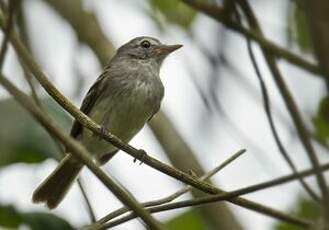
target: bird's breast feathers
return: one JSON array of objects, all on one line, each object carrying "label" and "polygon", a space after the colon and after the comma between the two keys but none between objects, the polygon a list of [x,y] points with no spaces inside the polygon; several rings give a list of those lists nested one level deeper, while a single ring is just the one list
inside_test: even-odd
[{"label": "bird's breast feathers", "polygon": [[[117,80],[112,86],[110,81],[109,83],[106,95],[96,104],[97,109],[92,109],[89,114],[90,117],[98,123],[106,128],[112,133],[124,141],[128,142],[145,124],[150,117],[159,109],[164,92],[163,86],[158,76],[134,76],[132,75],[125,78],[121,78],[119,83]],[[97,155],[105,153],[108,148],[112,148],[104,141],[97,140],[97,137],[91,138],[93,134],[87,130],[83,130],[82,141],[90,151]]]}]

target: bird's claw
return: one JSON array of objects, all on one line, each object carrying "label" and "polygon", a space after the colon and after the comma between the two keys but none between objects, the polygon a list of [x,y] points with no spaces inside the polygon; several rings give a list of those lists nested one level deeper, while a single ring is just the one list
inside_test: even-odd
[{"label": "bird's claw", "polygon": [[103,135],[104,136],[108,133],[106,128],[102,126],[101,125],[100,131],[99,140],[103,139]]},{"label": "bird's claw", "polygon": [[[146,156],[147,156],[147,154],[145,150],[141,149],[138,150],[139,154],[140,161],[139,165],[143,164]],[[137,158],[134,158],[133,162],[135,163],[137,160]]]}]

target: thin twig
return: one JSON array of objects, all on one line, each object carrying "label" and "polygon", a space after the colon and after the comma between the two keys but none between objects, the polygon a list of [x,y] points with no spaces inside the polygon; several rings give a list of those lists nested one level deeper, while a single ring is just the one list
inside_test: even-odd
[{"label": "thin twig", "polygon": [[[270,53],[269,53],[264,49],[262,49],[264,55],[270,70],[283,98],[287,108],[291,116],[297,130],[298,135],[300,139],[310,161],[316,173],[316,178],[322,195],[324,212],[327,220],[329,220],[329,193],[326,181],[320,169],[320,163],[312,144],[298,108],[296,103],[293,98],[276,63],[274,56]],[[247,0],[238,0],[239,4],[241,8],[245,14],[247,19],[250,26],[256,30],[259,34],[263,34],[258,22],[258,21]]]},{"label": "thin twig", "polygon": [[[281,140],[277,131],[272,114],[271,109],[271,105],[270,100],[266,86],[265,82],[258,66],[256,58],[253,52],[251,43],[250,39],[246,36],[247,48],[248,52],[257,77],[259,82],[263,99],[263,103],[265,111],[270,127],[273,136],[276,144],[281,154],[285,160],[288,164],[294,174],[298,175],[297,171],[298,171],[295,165],[290,157]],[[299,181],[300,181],[301,185],[310,196],[312,198],[317,201],[321,201],[317,194],[313,191],[303,179],[302,177],[298,177]],[[235,7],[234,11],[237,18],[238,23],[241,25],[241,19],[239,13]]]},{"label": "thin twig", "polygon": [[279,58],[282,58],[289,62],[302,68],[310,72],[315,74],[320,77],[325,78],[327,77],[328,73],[323,73],[317,64],[311,63],[303,59],[297,55],[285,49],[266,39],[263,35],[259,33],[255,30],[247,30],[242,26],[234,22],[226,16],[225,11],[220,7],[214,4],[207,3],[206,1],[196,0],[180,0],[183,2],[191,7],[192,7],[199,11],[204,13],[209,16],[221,23],[225,25],[227,28],[239,33],[246,37],[248,37],[252,40],[256,42],[264,49],[273,55]]},{"label": "thin twig", "polygon": [[[257,163],[266,170],[274,170],[278,171],[273,162],[268,159],[264,154],[265,151],[248,136],[250,135],[246,135],[226,111],[221,103],[219,98],[216,93],[217,91],[213,90],[209,90],[212,104],[211,105],[205,94],[196,80],[195,72],[191,66],[187,65],[187,69],[191,78],[193,84],[197,90],[200,96],[211,112],[212,107],[210,106],[212,105],[217,113],[215,113],[223,119],[223,125],[228,126],[227,132],[232,135],[233,139],[237,138],[240,139],[249,146],[249,151],[250,148],[254,149],[253,153],[257,154],[257,159],[258,159]],[[215,67],[219,63],[212,63],[220,60],[229,70],[233,70],[233,66],[229,63],[227,61],[224,57],[219,56],[215,57],[211,54],[203,47],[199,46],[208,59]],[[214,67],[212,72],[213,77],[217,77],[217,73]],[[239,84],[245,86],[245,82],[241,84],[241,81],[245,79],[239,79]]]},{"label": "thin twig", "polygon": [[[223,201],[231,198],[237,196],[239,196],[269,188],[293,181],[299,177],[307,177],[315,174],[315,169],[309,169],[298,172],[298,175],[294,174],[291,174],[284,176],[268,181],[232,191],[224,195],[221,194],[217,195],[208,196],[200,198],[182,201],[177,202],[149,208],[148,210],[152,213],[167,211],[180,208],[196,206],[210,203],[215,202]],[[125,216],[112,221],[105,224],[100,225],[93,229],[97,230],[106,229],[128,221],[136,217],[134,214],[129,214]],[[295,224],[299,225],[303,227],[311,227],[314,223],[308,220],[297,218]],[[328,163],[321,166],[321,170],[324,171],[329,170],[329,163]]]},{"label": "thin twig", "polygon": [[91,203],[85,190],[85,186],[84,188],[82,181],[81,176],[77,179],[78,186],[83,197],[85,202],[90,219],[92,223],[95,223],[96,221],[96,217],[94,213],[93,209],[91,205]]},{"label": "thin twig", "polygon": [[58,125],[54,122],[52,118],[43,113],[33,101],[26,94],[21,91],[16,87],[6,78],[1,74],[0,77],[0,82],[7,91],[10,92],[19,103],[35,117],[46,130],[56,136],[67,148],[71,150],[73,154],[85,164],[103,183],[120,201],[129,207],[152,229],[163,229],[161,225],[130,195],[113,181],[110,177],[94,163],[88,151],[78,142],[72,138],[64,132],[58,128]]},{"label": "thin twig", "polygon": [[0,69],[1,71],[4,63],[5,56],[7,51],[10,34],[12,30],[14,18],[14,15],[18,0],[13,0],[9,2],[8,17],[7,22],[3,31],[4,31],[4,36],[3,41],[1,45],[0,52]]},{"label": "thin twig", "polygon": [[[132,157],[143,161],[143,163],[174,178],[194,187],[200,190],[211,194],[226,193],[225,191],[201,181],[184,172],[173,168],[168,165],[163,163],[148,155],[145,155],[145,151],[136,149],[130,145],[123,142],[111,133],[105,132],[101,128],[101,127],[84,114],[57,90],[41,70],[38,65],[33,59],[33,58],[28,52],[19,39],[16,33],[12,33],[11,40],[14,48],[18,54],[47,92],[68,112],[84,126],[110,143],[120,149],[132,156]],[[229,201],[238,205],[281,220],[294,223],[296,218],[292,216],[258,203],[239,197]],[[0,14],[0,26],[3,26],[3,19]]]},{"label": "thin twig", "polygon": [[[187,186],[166,197],[159,199],[142,203],[141,204],[145,207],[155,206],[170,202],[191,190],[192,188],[191,186]],[[231,163],[239,157],[244,153],[247,151],[243,149],[234,154],[218,166],[205,174],[199,178],[202,182],[208,179],[217,173],[229,164]],[[122,208],[116,210],[105,216],[99,220],[95,223],[95,226],[102,224],[125,213],[129,211],[126,207],[122,207]]]}]

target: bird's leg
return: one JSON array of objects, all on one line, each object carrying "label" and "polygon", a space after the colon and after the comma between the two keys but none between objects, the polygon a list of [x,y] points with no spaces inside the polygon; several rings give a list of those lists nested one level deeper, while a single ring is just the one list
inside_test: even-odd
[{"label": "bird's leg", "polygon": [[100,131],[101,134],[98,136],[99,140],[103,139],[103,135],[104,137],[108,132],[108,130],[103,126],[101,126]]},{"label": "bird's leg", "polygon": [[[139,165],[140,165],[144,162],[145,158],[147,155],[146,151],[142,149],[140,149],[138,150],[140,161]],[[134,158],[133,162],[135,163],[137,160],[137,158]]]},{"label": "bird's leg", "polygon": [[102,155],[99,159],[98,159],[101,165],[103,165],[109,161],[118,151],[119,150],[114,150],[114,151],[103,154]]}]

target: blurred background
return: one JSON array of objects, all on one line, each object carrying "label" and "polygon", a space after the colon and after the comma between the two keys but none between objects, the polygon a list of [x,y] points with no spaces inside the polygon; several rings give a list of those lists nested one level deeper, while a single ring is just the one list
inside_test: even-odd
[{"label": "blurred background", "polygon": [[[268,180],[290,173],[290,169],[280,153],[273,138],[264,109],[260,86],[247,51],[246,38],[204,14],[177,0],[21,0],[17,8],[15,26],[26,45],[57,88],[78,106],[89,88],[100,74],[117,47],[137,36],[152,36],[167,44],[184,44],[183,48],[172,54],[165,62],[160,74],[166,90],[161,112],[131,141],[132,146],[145,149],[151,156],[185,171],[193,170],[198,176],[212,169],[243,147],[248,151],[233,163],[211,178],[212,184],[229,191]],[[48,133],[0,87],[0,229],[74,229],[90,223],[84,200],[76,184],[57,209],[51,212],[45,207],[31,203],[31,196],[34,189],[56,166],[60,151]],[[329,54],[329,46],[322,41],[329,41],[328,26],[316,27],[316,16],[329,7],[326,1],[312,1],[316,6],[306,7],[303,0],[249,0],[267,39],[313,63],[319,63],[324,73],[329,64],[319,51]],[[316,75],[280,59],[278,65],[303,117],[318,156],[321,162],[329,161],[327,140],[329,135],[327,88],[324,75]],[[156,218],[165,223],[168,229],[210,230],[215,229],[301,229],[296,227],[226,202],[221,202],[194,208],[187,208],[155,214]],[[143,164],[139,165],[127,154],[121,152],[103,168],[124,186],[141,202],[168,196],[183,186],[183,184]],[[253,43],[253,49],[270,97],[272,113],[281,140],[298,169],[308,169],[311,165],[298,137],[293,123],[257,43]],[[319,210],[297,181],[246,195],[244,197],[284,212],[312,219],[318,219]],[[32,84],[47,111],[68,133],[73,119],[49,97],[33,78],[27,83],[14,50],[10,46],[3,72],[24,91],[31,93],[30,86]],[[89,170],[83,169],[82,180],[97,219],[120,207],[120,203]],[[117,230],[144,229],[143,224],[136,219],[112,228]],[[177,199],[182,200],[205,195],[194,191]],[[319,192],[315,178],[306,179],[312,189]],[[223,8],[223,1],[203,1]],[[329,22],[329,18],[322,17],[322,22]]]}]

